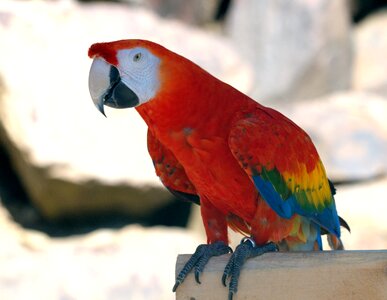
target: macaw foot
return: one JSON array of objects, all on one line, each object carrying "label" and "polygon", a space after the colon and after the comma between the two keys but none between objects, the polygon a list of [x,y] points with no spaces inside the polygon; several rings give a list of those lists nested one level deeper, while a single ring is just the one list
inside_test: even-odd
[{"label": "macaw foot", "polygon": [[222,282],[225,287],[226,285],[226,281],[230,276],[229,291],[228,299],[232,300],[233,296],[237,291],[238,281],[240,274],[241,269],[245,261],[249,258],[258,256],[263,254],[267,252],[271,252],[278,251],[278,247],[273,243],[269,243],[265,245],[260,247],[256,245],[254,241],[250,238],[244,237],[241,242],[236,248],[225,268],[222,278]]},{"label": "macaw foot", "polygon": [[195,267],[195,279],[197,283],[201,283],[199,279],[200,275],[208,261],[211,257],[226,254],[232,252],[232,249],[222,241],[211,244],[202,244],[198,246],[195,252],[191,257],[177,276],[175,284],[173,288],[173,292],[175,292],[178,286],[182,283],[189,272]]}]

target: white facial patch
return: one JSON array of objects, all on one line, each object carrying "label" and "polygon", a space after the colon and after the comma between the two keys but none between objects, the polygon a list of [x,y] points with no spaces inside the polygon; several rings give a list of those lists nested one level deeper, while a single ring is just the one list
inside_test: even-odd
[{"label": "white facial patch", "polygon": [[160,84],[159,77],[159,69],[160,59],[152,54],[149,50],[138,46],[137,48],[121,50],[117,52],[118,65],[118,69],[120,73],[121,81],[131,89],[138,97],[141,104],[146,102],[153,98],[157,93]]}]

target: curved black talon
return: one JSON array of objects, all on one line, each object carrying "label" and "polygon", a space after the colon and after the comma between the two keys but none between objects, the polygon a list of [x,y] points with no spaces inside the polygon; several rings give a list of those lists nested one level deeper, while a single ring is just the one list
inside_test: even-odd
[{"label": "curved black talon", "polygon": [[231,252],[232,254],[232,249],[222,241],[211,244],[202,244],[198,246],[195,252],[184,266],[178,275],[176,279],[175,285],[173,287],[173,292],[175,292],[178,287],[184,280],[188,273],[195,267],[195,281],[200,284],[200,275],[208,261],[211,257],[226,254]]},{"label": "curved black talon", "polygon": [[226,281],[230,276],[229,290],[228,299],[231,300],[233,299],[233,295],[237,292],[238,282],[239,277],[241,269],[245,261],[249,258],[258,256],[263,254],[267,252],[271,252],[278,251],[278,247],[273,243],[269,243],[261,247],[257,246],[253,240],[249,238],[243,238],[240,244],[236,247],[235,251],[232,255],[225,268],[222,278],[222,282],[225,287],[226,285]]}]

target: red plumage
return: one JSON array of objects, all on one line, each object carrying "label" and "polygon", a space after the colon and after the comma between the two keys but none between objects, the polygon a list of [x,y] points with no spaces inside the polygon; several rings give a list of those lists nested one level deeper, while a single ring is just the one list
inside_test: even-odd
[{"label": "red plumage", "polygon": [[[119,85],[122,91],[129,91],[132,103],[137,100],[129,87],[137,83],[130,82],[126,87],[115,74],[127,76],[131,72],[118,56],[123,50],[138,49],[149,51],[152,56],[152,67],[157,69],[157,87],[153,96],[135,107],[148,126],[148,149],[158,175],[165,186],[173,193],[189,201],[200,202],[202,216],[208,243],[215,245],[210,252],[217,248],[218,242],[228,243],[227,226],[250,237],[260,246],[273,241],[281,250],[321,250],[321,234],[327,233],[332,247],[342,249],[340,238],[340,224],[348,228],[345,222],[338,217],[333,196],[334,190],[328,179],[316,149],[308,135],[300,127],[277,111],[263,106],[227,84],[219,80],[189,60],[152,42],[139,40],[124,40],[115,42],[94,44],[89,51],[89,56],[102,59],[113,66],[110,70],[110,90]],[[122,92],[115,95],[119,98],[109,102],[110,105],[126,105],[125,96]],[[176,280],[175,289],[190,269],[187,265]],[[232,275],[234,284],[230,291],[230,295],[236,292],[237,270]],[[107,70],[106,63],[99,61],[96,68],[100,72]],[[251,255],[258,255],[255,246],[249,250]],[[222,248],[215,255],[226,253],[227,248]],[[201,252],[199,248],[192,259]],[[100,84],[107,84],[105,78]],[[269,244],[268,251],[274,250]],[[98,101],[97,108],[102,109]],[[231,274],[225,271],[226,277]]]},{"label": "red plumage", "polygon": [[[138,47],[145,47],[160,59],[159,74],[160,88],[154,98],[136,108],[149,127],[148,140],[148,148],[155,165],[157,175],[169,189],[199,196],[204,224],[209,242],[216,240],[227,241],[227,231],[212,224],[230,224],[232,228],[252,236],[260,244],[270,241],[279,242],[289,239],[293,242],[298,236],[301,243],[306,242],[302,228],[307,229],[305,223],[310,222],[308,212],[304,217],[298,212],[287,218],[281,217],[268,199],[263,198],[253,179],[253,175],[260,176],[263,169],[269,172],[278,172],[279,176],[278,182],[272,182],[274,190],[284,187],[296,195],[296,188],[307,191],[303,200],[307,202],[302,208],[307,206],[314,207],[334,204],[326,176],[317,152],[311,140],[305,132],[295,124],[277,111],[264,107],[227,84],[217,79],[187,59],[149,41],[133,40],[125,40],[116,42],[94,44],[89,51],[89,57],[100,56],[113,65],[117,65],[116,51]],[[315,193],[311,190],[323,188],[324,193]],[[331,228],[324,228],[331,232]]]}]

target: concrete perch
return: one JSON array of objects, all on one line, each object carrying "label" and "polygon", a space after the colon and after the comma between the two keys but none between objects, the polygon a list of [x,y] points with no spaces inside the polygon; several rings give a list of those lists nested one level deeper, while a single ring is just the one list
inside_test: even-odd
[{"label": "concrete perch", "polygon": [[[246,261],[240,276],[238,291],[234,299],[312,299],[387,299],[387,250],[365,250],[363,251],[337,251],[315,252],[269,253]],[[192,271],[176,291],[176,300],[197,300],[206,299],[223,300],[227,299],[228,291],[221,283],[222,274],[230,255],[222,255],[224,256],[211,258],[200,278],[201,284],[196,284]],[[176,266],[176,274],[180,271],[191,255],[178,255]]]}]

